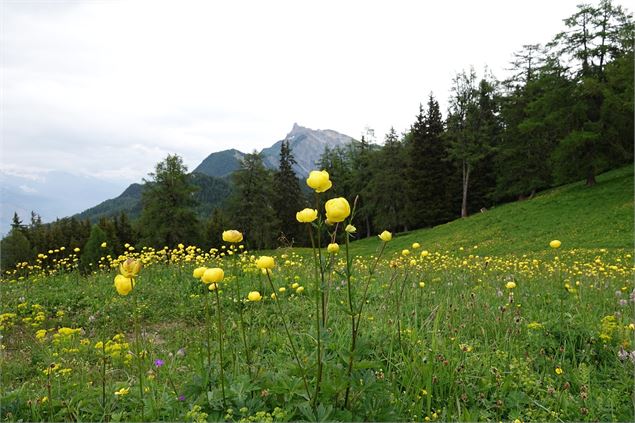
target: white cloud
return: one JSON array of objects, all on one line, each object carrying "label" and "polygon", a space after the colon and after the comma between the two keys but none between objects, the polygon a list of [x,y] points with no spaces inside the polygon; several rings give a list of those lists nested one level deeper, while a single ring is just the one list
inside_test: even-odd
[{"label": "white cloud", "polygon": [[19,187],[21,191],[28,194],[37,193],[38,191],[34,188],[30,187],[26,185],[20,185]]},{"label": "white cloud", "polygon": [[138,180],[152,170],[155,163],[171,152],[179,153],[191,170],[211,152],[233,147],[245,151],[268,146],[285,135],[295,121],[311,128],[333,129],[358,138],[366,126],[374,127],[380,141],[391,125],[399,131],[407,129],[431,90],[444,105],[452,75],[472,65],[481,70],[486,63],[500,78],[515,50],[528,43],[546,42],[563,27],[562,20],[573,13],[578,0],[521,2],[495,1],[409,2],[300,2],[296,1],[172,2],[4,2],[2,17],[3,126],[2,167],[12,166],[60,170],[112,179]]}]

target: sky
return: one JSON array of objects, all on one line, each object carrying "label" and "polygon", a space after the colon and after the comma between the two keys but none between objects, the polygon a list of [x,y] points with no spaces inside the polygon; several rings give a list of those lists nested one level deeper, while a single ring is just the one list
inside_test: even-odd
[{"label": "sky", "polygon": [[142,178],[169,153],[180,154],[191,171],[211,152],[234,148],[247,152],[264,148],[285,137],[295,122],[312,129],[332,129],[358,139],[367,127],[374,129],[379,143],[392,125],[399,132],[407,130],[431,91],[445,108],[453,75],[473,65],[480,75],[486,65],[497,78],[504,78],[513,54],[525,44],[545,43],[564,28],[562,20],[574,13],[580,0],[490,1],[274,1],[110,1],[0,0],[1,172],[35,178],[54,170],[90,176],[123,186]]}]

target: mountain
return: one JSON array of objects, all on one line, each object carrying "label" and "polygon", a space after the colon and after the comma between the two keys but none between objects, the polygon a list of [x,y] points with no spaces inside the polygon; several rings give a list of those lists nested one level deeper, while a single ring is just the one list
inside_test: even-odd
[{"label": "mountain", "polygon": [[[298,177],[305,178],[316,165],[325,149],[330,148],[342,147],[352,142],[353,138],[332,130],[313,130],[299,125],[295,123],[284,139],[276,142],[271,146],[261,151],[265,166],[271,169],[278,169],[280,148],[283,141],[288,140],[297,164],[293,167]],[[246,154],[234,149],[211,153],[192,172],[193,182],[200,190],[195,194],[200,203],[199,212],[202,216],[206,216],[216,207],[221,206],[231,192],[231,186],[228,178],[232,173],[240,168],[241,160]],[[105,201],[76,215],[80,218],[96,221],[105,216],[112,216],[124,211],[132,218],[139,217],[141,210],[141,199],[144,186],[136,183],[131,185],[119,196]]]},{"label": "mountain", "polygon": [[[325,148],[342,147],[354,141],[351,137],[332,130],[315,130],[303,127],[295,123],[284,139],[278,141],[271,146],[261,151],[264,165],[271,169],[277,169],[279,164],[279,155],[282,142],[289,141],[290,146],[297,163],[293,168],[299,178],[304,178],[308,176],[309,172],[315,168]],[[234,149],[212,153],[193,171],[216,177],[224,177],[229,175],[240,167],[240,163],[245,154]]]},{"label": "mountain", "polygon": [[241,161],[245,154],[235,149],[231,149],[218,152],[212,153],[197,166],[193,171],[193,173],[201,173],[209,176],[218,177],[224,177],[229,175],[239,168]]},{"label": "mountain", "polygon": [[[141,202],[144,189],[144,185],[133,183],[118,197],[104,201],[96,206],[88,209],[74,216],[81,219],[87,219],[93,222],[97,221],[101,218],[117,215],[124,211],[132,219],[139,217],[142,210],[142,206]],[[194,194],[200,205],[198,211],[201,216],[208,216],[214,208],[222,205],[231,192],[231,188],[230,184],[226,179],[209,176],[195,171],[192,175],[192,182],[199,190]]]},{"label": "mountain", "polygon": [[272,169],[277,169],[279,164],[279,155],[282,142],[288,141],[293,154],[297,163],[294,167],[296,174],[301,178],[307,177],[310,171],[315,169],[320,158],[326,148],[332,149],[338,147],[342,147],[354,141],[351,137],[332,130],[314,130],[303,127],[295,123],[292,129],[283,140],[278,141],[270,147],[262,150],[261,152],[265,166]]}]

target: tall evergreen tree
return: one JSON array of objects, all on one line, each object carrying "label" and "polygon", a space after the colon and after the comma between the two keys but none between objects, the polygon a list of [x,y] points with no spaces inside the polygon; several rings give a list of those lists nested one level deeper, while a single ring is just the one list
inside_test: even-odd
[{"label": "tall evergreen tree", "polygon": [[260,154],[256,152],[245,155],[241,164],[241,168],[232,174],[232,179],[234,187],[229,202],[229,215],[236,228],[244,234],[246,244],[251,248],[257,249],[270,248],[274,245],[275,229],[278,225],[274,209],[272,205],[273,197],[273,180],[271,172],[265,168]]},{"label": "tall evergreen tree", "polygon": [[304,232],[305,228],[296,220],[296,213],[306,206],[298,179],[292,167],[296,162],[292,152],[288,141],[283,141],[280,148],[279,165],[278,169],[273,176],[273,207],[277,219],[279,223],[278,234],[278,238],[281,242],[291,245],[295,243],[302,244],[307,237]]},{"label": "tall evergreen tree", "polygon": [[431,93],[427,105],[427,113],[421,104],[419,113],[411,129],[408,139],[406,161],[406,176],[408,194],[408,218],[413,228],[436,225],[446,220],[448,216],[445,198],[447,176],[447,167],[446,152],[443,144],[442,137],[444,126],[439,105]]},{"label": "tall evergreen tree", "polygon": [[193,196],[196,188],[192,185],[186,167],[178,155],[168,155],[166,159],[156,165],[155,172],[148,175],[152,178],[147,180],[142,199],[143,208],[140,220],[140,229],[144,240],[144,244],[160,248],[164,246],[173,247],[181,243],[197,244],[198,240],[198,218],[195,211],[197,204]]},{"label": "tall evergreen tree", "polygon": [[33,252],[29,241],[20,229],[16,228],[12,228],[8,236],[2,239],[0,243],[0,250],[3,252],[0,255],[0,270],[3,271],[13,268],[18,263],[30,261],[33,257]]},{"label": "tall evergreen tree", "polygon": [[374,225],[379,229],[387,229],[395,232],[408,229],[408,224],[405,206],[407,193],[404,181],[405,177],[404,160],[404,145],[399,139],[395,130],[392,127],[386,135],[384,145],[374,161],[373,179],[371,184],[372,200],[375,205]]}]

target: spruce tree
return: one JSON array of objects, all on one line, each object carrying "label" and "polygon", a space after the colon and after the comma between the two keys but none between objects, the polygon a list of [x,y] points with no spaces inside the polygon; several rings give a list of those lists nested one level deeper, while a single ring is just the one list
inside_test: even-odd
[{"label": "spruce tree", "polygon": [[16,228],[13,228],[7,237],[3,238],[0,244],[0,250],[3,254],[0,254],[0,270],[4,271],[13,268],[18,263],[30,261],[33,257],[33,252],[29,241],[20,229]]},{"label": "spruce tree", "polygon": [[241,164],[241,168],[232,174],[233,190],[229,202],[229,215],[234,227],[244,234],[245,243],[251,248],[256,249],[272,248],[275,241],[275,229],[278,225],[273,204],[273,178],[271,172],[265,168],[259,153],[255,152],[245,155]]},{"label": "spruce tree", "polygon": [[278,239],[286,244],[303,243],[307,237],[304,232],[306,229],[296,219],[296,213],[306,206],[298,179],[292,167],[296,162],[290,147],[288,141],[283,141],[280,148],[279,167],[273,176],[273,207],[279,225],[278,232]]},{"label": "spruce tree", "polygon": [[193,195],[196,189],[187,173],[187,168],[178,155],[168,155],[166,159],[156,165],[155,172],[149,174],[151,180],[145,180],[146,184],[142,198],[143,209],[140,219],[140,230],[145,244],[159,248],[166,246],[172,248],[180,243],[187,244],[196,244],[198,240],[199,228],[197,215],[195,211],[197,203]]},{"label": "spruce tree", "polygon": [[80,259],[80,269],[84,272],[88,272],[96,270],[102,257],[106,257],[108,254],[112,254],[112,246],[107,244],[106,247],[102,247],[102,243],[107,242],[107,234],[101,229],[99,225],[95,224],[91,229],[90,235],[86,243],[82,249]]}]

